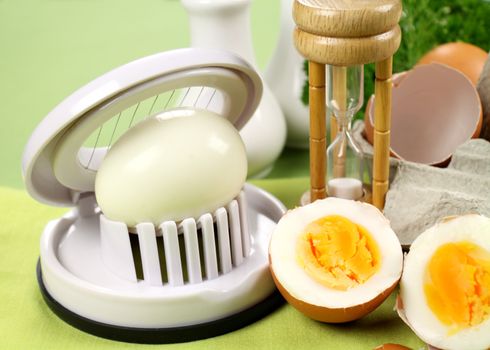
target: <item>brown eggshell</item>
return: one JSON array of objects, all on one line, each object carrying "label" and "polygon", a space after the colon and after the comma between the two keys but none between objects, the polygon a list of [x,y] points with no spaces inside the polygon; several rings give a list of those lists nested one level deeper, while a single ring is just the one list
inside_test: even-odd
[{"label": "brown eggshell", "polygon": [[[423,164],[436,165],[446,164],[457,147],[471,138],[478,137],[481,131],[482,115],[481,103],[476,89],[465,75],[454,69],[441,64],[429,64],[418,66],[401,77],[392,90],[391,152],[398,158]],[[374,103],[371,102],[366,110],[367,117],[365,123],[374,126]],[[369,126],[366,131],[366,138],[372,142]]]},{"label": "brown eggshell", "polygon": [[412,349],[399,344],[391,343],[387,343],[374,348],[374,350],[410,350]]},{"label": "brown eggshell", "polygon": [[[275,276],[273,267],[271,263],[270,268],[273,279],[278,289],[287,302],[305,315],[317,321],[329,323],[343,323],[359,319],[366,315],[378,307],[391,293],[397,285],[398,281],[370,301],[366,303],[346,308],[331,308],[310,304],[294,297],[281,285]],[[271,261],[270,256],[268,261]]]},{"label": "brown eggshell", "polygon": [[441,45],[435,48],[423,56],[416,65],[435,63],[440,63],[451,67],[463,73],[470,79],[475,87],[483,69],[483,67],[488,56],[487,52],[480,48],[474,45],[462,42],[455,42]]}]

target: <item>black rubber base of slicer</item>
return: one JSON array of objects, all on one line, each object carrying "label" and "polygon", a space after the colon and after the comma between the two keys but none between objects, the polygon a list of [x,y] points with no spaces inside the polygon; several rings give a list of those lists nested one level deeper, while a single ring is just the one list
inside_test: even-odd
[{"label": "black rubber base of slicer", "polygon": [[156,344],[179,343],[193,341],[212,337],[224,334],[246,326],[264,317],[276,309],[284,303],[284,299],[277,290],[265,299],[254,306],[230,316],[217,320],[196,325],[168,328],[137,328],[118,326],[103,323],[86,318],[75,313],[69,310],[59,303],[50,295],[45,286],[43,281],[40,260],[38,260],[36,271],[37,273],[37,278],[41,293],[48,307],[61,319],[75,328],[99,337],[125,342],[148,344]]}]

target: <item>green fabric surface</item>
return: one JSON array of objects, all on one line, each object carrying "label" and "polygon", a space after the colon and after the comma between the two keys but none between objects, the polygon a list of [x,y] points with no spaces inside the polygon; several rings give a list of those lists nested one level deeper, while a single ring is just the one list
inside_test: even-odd
[{"label": "green fabric surface", "polygon": [[[342,325],[331,325],[319,323],[308,319],[289,305],[282,306],[279,310],[259,321],[240,330],[221,336],[205,340],[181,344],[150,346],[120,343],[103,339],[86,334],[66,324],[55,316],[45,304],[38,289],[35,273],[35,267],[39,252],[39,240],[43,228],[49,220],[60,216],[66,209],[54,208],[39,204],[29,197],[24,191],[0,187],[0,349],[140,349],[144,348],[189,349],[371,349],[380,344],[388,342],[402,343],[415,349],[423,346],[422,342],[415,337],[408,327],[404,325],[393,310],[394,294],[377,310],[359,321]],[[271,192],[290,206],[294,206],[299,196],[308,185],[308,178],[285,180],[257,180],[253,183]]]}]

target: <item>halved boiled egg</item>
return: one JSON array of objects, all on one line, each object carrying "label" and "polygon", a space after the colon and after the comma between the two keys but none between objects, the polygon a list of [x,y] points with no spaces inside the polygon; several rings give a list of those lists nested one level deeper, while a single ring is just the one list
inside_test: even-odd
[{"label": "halved boiled egg", "polygon": [[403,274],[400,285],[400,296],[397,308],[400,315],[421,339],[432,346],[443,349],[473,350],[490,348],[490,218],[478,215],[466,215],[444,219],[421,234],[413,243],[405,261]]},{"label": "halved boiled egg", "polygon": [[388,221],[379,210],[372,205],[355,201],[336,198],[327,198],[287,212],[277,225],[272,235],[269,249],[271,273],[280,292],[290,304],[308,316],[318,321],[335,323],[355,320],[374,310],[394,289],[401,275],[403,258],[400,244]]}]

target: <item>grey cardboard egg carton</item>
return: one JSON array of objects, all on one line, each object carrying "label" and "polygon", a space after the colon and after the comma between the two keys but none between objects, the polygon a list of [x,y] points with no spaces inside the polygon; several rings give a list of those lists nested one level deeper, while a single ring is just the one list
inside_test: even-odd
[{"label": "grey cardboard egg carton", "polygon": [[[390,221],[393,229],[397,234],[403,247],[409,247],[417,236],[442,218],[448,216],[475,213],[490,216],[490,142],[482,139],[476,139],[468,141],[459,147],[453,155],[448,168],[441,168],[390,158],[390,188],[387,194],[384,213]],[[369,167],[372,163],[373,148],[362,136],[364,126],[362,122],[357,122],[354,126],[354,136],[365,155]]]}]

